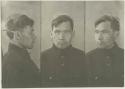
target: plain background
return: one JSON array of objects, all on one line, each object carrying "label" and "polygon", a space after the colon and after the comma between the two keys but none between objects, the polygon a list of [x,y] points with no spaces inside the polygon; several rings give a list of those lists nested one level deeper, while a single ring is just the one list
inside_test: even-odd
[{"label": "plain background", "polygon": [[[2,2],[2,30],[4,29],[4,25],[7,17],[12,14],[15,13],[20,13],[25,14],[32,18],[35,22],[34,29],[35,29],[35,33],[37,37],[36,42],[33,49],[31,51],[30,49],[30,54],[33,60],[39,68],[40,60],[40,52],[42,52],[47,49],[51,47],[52,44],[50,36],[51,26],[51,21],[57,16],[61,14],[65,14],[70,16],[74,21],[74,24],[75,36],[72,43],[74,45],[73,46],[86,52],[86,53],[96,48],[96,45],[94,37],[94,22],[101,16],[106,14],[116,16],[120,18],[120,26],[121,24],[120,34],[117,40],[117,42],[121,48],[124,48],[124,11],[123,2],[113,1],[91,1],[87,2],[79,1],[41,1],[43,2],[35,1],[13,1],[9,2]],[[2,52],[5,53],[7,52],[8,40],[7,35],[6,37],[5,31],[1,31],[2,33]]]}]

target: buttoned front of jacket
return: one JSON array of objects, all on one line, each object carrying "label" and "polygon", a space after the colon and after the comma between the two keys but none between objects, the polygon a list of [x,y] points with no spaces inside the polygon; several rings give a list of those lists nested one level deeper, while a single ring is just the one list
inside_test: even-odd
[{"label": "buttoned front of jacket", "polygon": [[[84,61],[84,53],[81,51],[75,48],[74,48],[71,46],[63,50],[61,50],[57,48],[54,45],[53,47],[47,50],[41,54],[41,66],[42,82],[43,80],[42,84],[43,86],[46,85],[48,87],[54,86],[52,87],[58,87],[69,86],[69,87],[74,85],[75,86],[80,86],[85,84],[84,82],[87,81],[86,71],[83,69],[85,68]],[[80,81],[84,81],[82,82]]]},{"label": "buttoned front of jacket", "polygon": [[89,66],[88,64],[89,70],[89,86],[103,86],[101,87],[106,86],[123,86],[124,80],[123,76],[124,74],[124,53],[123,49],[119,48],[116,44],[113,48],[108,50],[104,49],[98,49],[98,48],[88,53],[86,59],[87,57],[88,62]]}]

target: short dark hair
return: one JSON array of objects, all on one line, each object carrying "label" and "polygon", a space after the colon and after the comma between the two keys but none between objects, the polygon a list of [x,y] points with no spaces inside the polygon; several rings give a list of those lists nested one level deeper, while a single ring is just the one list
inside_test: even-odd
[{"label": "short dark hair", "polygon": [[9,18],[8,16],[8,20],[6,24],[7,32],[7,34],[11,40],[13,37],[13,32],[11,31],[20,31],[25,27],[28,25],[31,26],[33,26],[34,22],[32,19],[25,15],[19,14],[15,14],[11,15]]},{"label": "short dark hair", "polygon": [[120,25],[119,20],[115,17],[107,15],[105,15],[103,16],[96,21],[95,23],[95,27],[99,24],[103,22],[109,21],[111,24],[111,28],[115,31],[119,31],[120,29]]},{"label": "short dark hair", "polygon": [[59,16],[53,20],[52,21],[52,25],[51,23],[52,29],[53,30],[54,25],[55,27],[64,22],[68,22],[66,21],[70,22],[70,24],[72,28],[72,31],[74,26],[73,19],[72,18],[66,15],[61,15]]}]

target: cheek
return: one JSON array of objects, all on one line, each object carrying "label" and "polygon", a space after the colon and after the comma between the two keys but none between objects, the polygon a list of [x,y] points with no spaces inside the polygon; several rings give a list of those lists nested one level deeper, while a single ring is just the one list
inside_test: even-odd
[{"label": "cheek", "polygon": [[69,34],[65,36],[66,41],[71,41],[72,37],[72,36],[73,35]]},{"label": "cheek", "polygon": [[26,35],[24,40],[26,40],[24,41],[28,44],[31,44],[32,40],[32,36],[28,35]]},{"label": "cheek", "polygon": [[104,36],[104,40],[107,41],[112,41],[112,37],[113,38],[111,34],[105,34]]},{"label": "cheek", "polygon": [[58,39],[58,36],[54,35],[56,34],[51,34],[51,38],[54,43],[57,43]]},{"label": "cheek", "polygon": [[54,34],[53,33],[52,38],[53,40],[57,40],[58,38],[58,36]]}]

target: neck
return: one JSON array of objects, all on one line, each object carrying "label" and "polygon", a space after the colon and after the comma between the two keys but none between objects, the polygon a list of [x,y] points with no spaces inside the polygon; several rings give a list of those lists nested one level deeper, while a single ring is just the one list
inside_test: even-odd
[{"label": "neck", "polygon": [[110,49],[114,47],[115,44],[113,44],[109,46],[105,49]]}]

